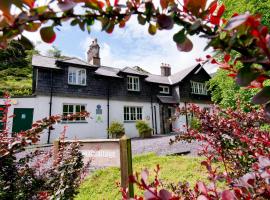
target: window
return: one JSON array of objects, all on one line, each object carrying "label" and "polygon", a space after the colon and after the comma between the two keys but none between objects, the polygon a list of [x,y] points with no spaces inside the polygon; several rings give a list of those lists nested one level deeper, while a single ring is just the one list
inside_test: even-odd
[{"label": "window", "polygon": [[204,83],[197,82],[191,81],[191,93],[196,94],[207,95],[207,91],[206,84]]},{"label": "window", "polygon": [[[71,104],[64,104],[63,107],[63,116],[65,116],[78,113],[84,111],[85,111],[86,105]],[[78,118],[70,119],[63,119],[63,121],[70,122],[76,122],[85,121],[85,117],[76,117]]]},{"label": "window", "polygon": [[159,86],[160,88],[160,93],[167,94],[169,94],[169,86]]},{"label": "window", "polygon": [[126,106],[124,108],[124,121],[131,121],[142,120],[142,107]]},{"label": "window", "polygon": [[84,69],[78,68],[70,67],[68,69],[68,82],[69,84],[78,85],[86,85],[86,69]]},{"label": "window", "polygon": [[133,76],[127,76],[127,89],[131,91],[138,91],[140,90],[139,83],[139,77]]}]

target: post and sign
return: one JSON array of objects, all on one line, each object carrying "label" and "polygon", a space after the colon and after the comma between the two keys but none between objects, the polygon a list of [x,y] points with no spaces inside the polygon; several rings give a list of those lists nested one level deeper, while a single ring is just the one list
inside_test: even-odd
[{"label": "post and sign", "polygon": [[[134,189],[133,184],[129,182],[129,176],[133,174],[132,167],[132,158],[131,139],[124,136],[119,139],[96,139],[76,140],[76,141],[80,143],[80,150],[84,157],[83,161],[86,163],[91,159],[91,165],[97,167],[119,167],[121,172],[121,187],[128,188],[128,193],[129,197],[134,197]],[[59,148],[59,141],[54,141],[54,153],[56,154]],[[65,140],[65,143],[75,142],[74,140]]]}]

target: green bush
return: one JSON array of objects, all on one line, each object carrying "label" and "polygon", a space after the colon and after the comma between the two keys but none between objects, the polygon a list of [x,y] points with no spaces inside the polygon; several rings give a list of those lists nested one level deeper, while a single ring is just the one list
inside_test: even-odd
[{"label": "green bush", "polygon": [[151,137],[152,135],[152,128],[150,128],[149,124],[146,122],[142,120],[140,120],[136,122],[136,127],[139,133],[140,137],[145,138]]},{"label": "green bush", "polygon": [[201,123],[199,119],[195,117],[191,118],[190,124],[190,128],[196,130],[200,131],[201,129]]},{"label": "green bush", "polygon": [[114,122],[113,121],[108,129],[109,135],[111,138],[120,138],[125,134],[125,130],[123,124],[119,122],[115,122],[117,121]]}]

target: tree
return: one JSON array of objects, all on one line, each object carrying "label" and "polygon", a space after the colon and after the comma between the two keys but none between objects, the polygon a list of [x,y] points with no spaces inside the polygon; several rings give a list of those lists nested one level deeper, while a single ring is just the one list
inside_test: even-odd
[{"label": "tree", "polygon": [[[219,69],[216,73],[213,78],[210,79],[208,85],[209,85],[209,89],[211,92],[211,98],[214,103],[219,105],[223,108],[230,108],[235,109],[237,106],[237,101],[241,101],[241,108],[246,111],[249,110],[251,104],[251,100],[254,95],[258,92],[258,89],[242,88],[238,85],[235,82],[232,78],[228,76],[231,73],[222,69]],[[258,107],[253,104],[252,103],[253,107]]]},{"label": "tree", "polygon": [[53,45],[51,50],[50,48],[47,52],[47,55],[51,57],[59,58],[62,57],[62,53],[60,49],[59,49],[55,46]]},{"label": "tree", "polygon": [[15,40],[11,40],[8,45],[6,49],[0,49],[0,74],[1,78],[0,83],[0,95],[3,95],[4,92],[9,92],[10,95],[30,95],[32,92],[32,72],[31,59],[33,54],[38,52],[32,48],[34,47],[28,47],[24,45],[21,41]]},{"label": "tree", "polygon": [[226,10],[223,16],[229,19],[235,13],[243,13],[247,11],[251,12],[253,14],[258,14],[262,16],[262,23],[270,28],[270,15],[269,11],[270,9],[270,5],[268,0],[222,0],[226,7]]}]

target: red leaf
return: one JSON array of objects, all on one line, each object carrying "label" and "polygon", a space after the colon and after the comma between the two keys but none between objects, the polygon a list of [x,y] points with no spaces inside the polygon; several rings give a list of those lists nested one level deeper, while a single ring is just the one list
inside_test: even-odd
[{"label": "red leaf", "polygon": [[230,58],[230,56],[231,55],[227,54],[224,56],[224,61],[227,62],[229,62]]},{"label": "red leaf", "polygon": [[49,26],[50,27],[44,27],[40,29],[40,34],[43,41],[47,43],[51,43],[55,40],[56,36],[55,31],[54,33],[53,27]]},{"label": "red leaf", "polygon": [[160,4],[163,10],[167,9],[168,5],[168,0],[160,0]]},{"label": "red leaf", "polygon": [[171,17],[164,14],[162,14],[157,17],[157,22],[160,28],[163,29],[169,30],[173,28],[174,22],[172,18]]},{"label": "red leaf", "polygon": [[220,18],[216,16],[211,15],[210,18],[210,22],[215,25],[219,25],[220,21]]},{"label": "red leaf", "polygon": [[217,64],[217,61],[214,59],[212,59],[211,62],[211,64]]},{"label": "red leaf", "polygon": [[230,191],[230,190],[226,190],[222,192],[222,200],[234,200],[234,196],[235,197],[233,193],[233,192]]},{"label": "red leaf", "polygon": [[217,13],[217,16],[220,18],[223,14],[225,10],[225,6],[226,5],[222,4],[219,9]]},{"label": "red leaf", "polygon": [[196,199],[199,200],[208,200],[208,199],[205,195],[201,195]]},{"label": "red leaf", "polygon": [[172,194],[168,191],[164,189],[161,189],[159,192],[159,197],[163,200],[171,200],[172,196]]},{"label": "red leaf", "polygon": [[114,6],[117,6],[119,2],[119,0],[114,0]]},{"label": "red leaf", "polygon": [[184,39],[186,40],[182,43],[177,43],[177,48],[179,51],[188,52],[192,50],[193,46],[192,42],[187,38]]},{"label": "red leaf", "polygon": [[202,182],[198,182],[196,185],[198,189],[199,192],[205,195],[207,195],[208,190],[204,183]]},{"label": "red leaf", "polygon": [[209,13],[212,14],[213,14],[217,7],[218,3],[219,2],[216,2],[212,5],[211,6],[209,9]]},{"label": "red leaf", "polygon": [[236,77],[237,74],[233,73],[227,75],[230,77],[234,77],[232,78]]},{"label": "red leaf", "polygon": [[260,34],[258,30],[254,30],[254,28],[251,32],[251,36],[252,34],[253,36],[258,38],[260,35]]}]

